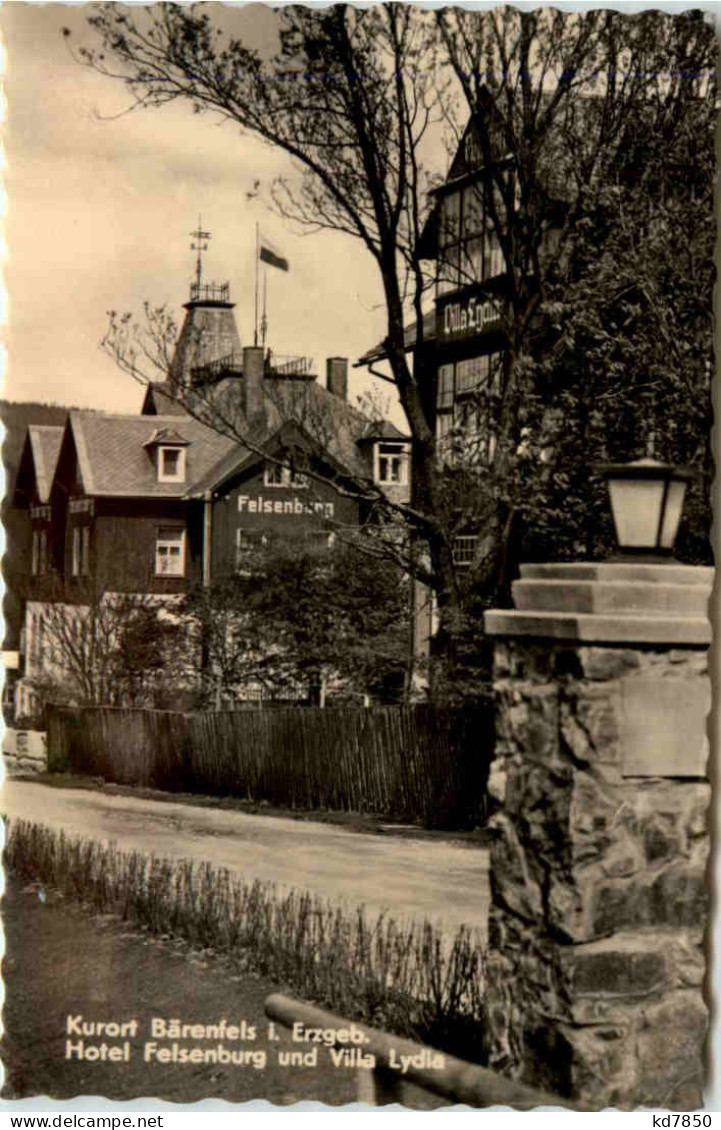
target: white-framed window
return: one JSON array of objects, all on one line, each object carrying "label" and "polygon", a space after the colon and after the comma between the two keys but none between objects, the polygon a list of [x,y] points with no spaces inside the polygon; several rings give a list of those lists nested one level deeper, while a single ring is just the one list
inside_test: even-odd
[{"label": "white-framed window", "polygon": [[247,571],[252,560],[265,549],[268,544],[268,535],[261,530],[239,527],[236,531],[236,569]]},{"label": "white-framed window", "polygon": [[[284,473],[287,469],[280,463],[266,463],[264,469],[264,485],[267,487],[281,486],[285,485],[284,480]],[[239,529],[238,533],[242,533]]]},{"label": "white-framed window", "polygon": [[478,543],[478,534],[471,535],[460,535],[455,537],[453,541],[452,550],[454,564],[458,568],[469,568],[473,563],[476,554]]},{"label": "white-framed window", "polygon": [[307,476],[295,470],[292,464],[286,464],[279,462],[267,462],[264,468],[264,486],[269,487],[304,488],[308,486]]},{"label": "white-framed window", "polygon": [[376,445],[376,482],[381,485],[405,485],[408,480],[408,452],[407,447],[404,443],[396,442],[381,442]]},{"label": "white-framed window", "polygon": [[185,576],[185,530],[178,527],[162,527],[157,530],[155,557],[155,571],[157,576]]},{"label": "white-framed window", "polygon": [[158,450],[158,482],[181,482],[185,481],[186,452],[184,447],[178,446],[161,446]]},{"label": "white-framed window", "polygon": [[32,549],[31,572],[34,576],[43,574],[47,572],[48,560],[48,535],[46,529],[37,529],[33,531],[32,540]]},{"label": "white-framed window", "polygon": [[71,576],[87,576],[90,571],[90,526],[84,525],[72,527],[71,564]]}]

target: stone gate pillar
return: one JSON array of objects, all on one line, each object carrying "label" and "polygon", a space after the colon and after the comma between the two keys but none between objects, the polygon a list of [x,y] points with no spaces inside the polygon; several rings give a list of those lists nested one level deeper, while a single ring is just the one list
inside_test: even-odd
[{"label": "stone gate pillar", "polygon": [[708,804],[706,718],[710,702],[707,650],[710,637],[707,609],[713,570],[676,564],[602,564],[525,565],[514,588],[515,610],[486,613],[486,631],[495,637],[496,754],[491,770],[492,819],[489,1002],[491,1065],[539,1086],[579,1100],[590,1109],[643,1104],[690,1110],[702,1105],[703,1053],[708,1018],[702,988],[705,968],[703,946],[707,910]]}]

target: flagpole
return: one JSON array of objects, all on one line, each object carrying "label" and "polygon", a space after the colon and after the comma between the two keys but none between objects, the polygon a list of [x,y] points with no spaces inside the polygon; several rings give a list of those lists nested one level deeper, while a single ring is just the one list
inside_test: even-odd
[{"label": "flagpole", "polygon": [[267,268],[264,264],[263,285],[263,306],[261,322],[261,339],[263,348],[265,349],[268,323],[266,311],[267,297]]},{"label": "flagpole", "polygon": [[259,226],[257,221],[256,224],[255,269],[255,311],[254,334],[254,344],[257,348],[258,342],[258,304],[259,264]]}]

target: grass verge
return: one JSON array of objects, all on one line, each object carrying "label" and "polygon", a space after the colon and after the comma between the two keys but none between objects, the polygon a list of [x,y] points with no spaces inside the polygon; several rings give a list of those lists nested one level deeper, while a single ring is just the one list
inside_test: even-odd
[{"label": "grass verge", "polygon": [[485,953],[476,931],[462,926],[451,940],[429,922],[400,924],[388,915],[370,919],[361,906],[352,913],[307,892],[280,893],[272,884],[245,880],[226,869],[184,860],[171,861],[75,837],[26,820],[6,821],[5,865],[23,879],[40,882],[103,913],[109,913],[158,935],[180,936],[192,944],[230,955],[239,968],[280,981],[304,998],[346,1016],[428,1044],[477,1062],[484,1062],[484,1015]]}]

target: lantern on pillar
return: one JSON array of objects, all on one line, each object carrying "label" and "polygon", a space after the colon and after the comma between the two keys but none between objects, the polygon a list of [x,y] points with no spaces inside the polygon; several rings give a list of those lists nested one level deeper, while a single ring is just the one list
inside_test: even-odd
[{"label": "lantern on pillar", "polygon": [[651,559],[667,559],[672,555],[683,509],[688,482],[697,476],[693,470],[664,463],[648,456],[627,464],[605,464],[598,468],[607,484],[618,546],[623,555],[642,555]]}]

